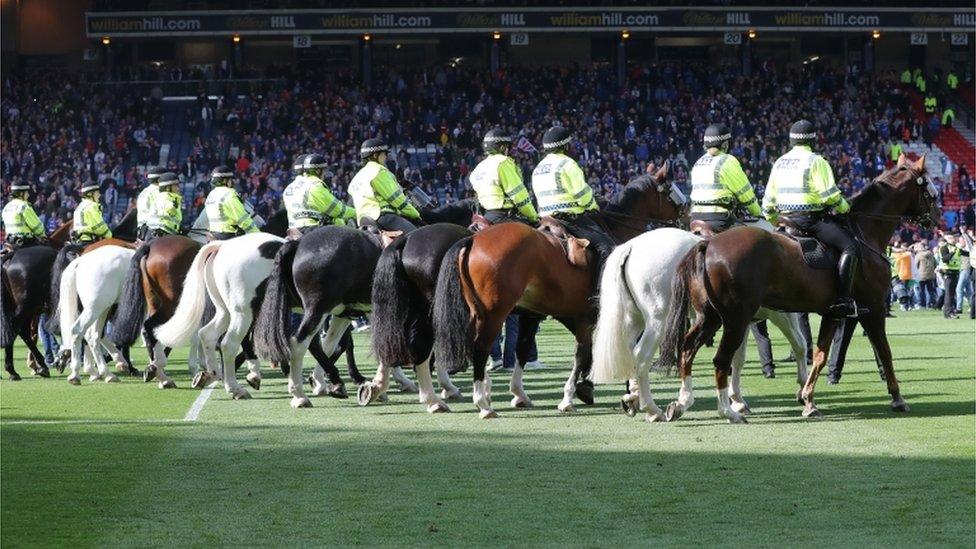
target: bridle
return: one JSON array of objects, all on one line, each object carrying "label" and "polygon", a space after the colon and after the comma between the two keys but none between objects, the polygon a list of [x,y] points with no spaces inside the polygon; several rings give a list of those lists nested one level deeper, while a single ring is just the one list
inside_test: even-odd
[{"label": "bridle", "polygon": [[[925,188],[922,197],[924,205],[924,213],[911,215],[903,214],[886,214],[866,212],[850,212],[851,216],[877,220],[898,222],[906,220],[912,223],[928,227],[934,226],[936,221],[932,217],[931,213],[932,207],[937,199],[938,193],[933,183],[921,172],[913,168],[905,168],[911,171],[917,185]],[[880,183],[890,184],[889,180],[897,172],[892,172],[886,177],[876,177],[871,184]]]},{"label": "bridle", "polygon": [[[670,227],[675,228],[685,228],[684,214],[688,207],[689,201],[677,186],[673,183],[655,183],[655,187],[658,192],[659,196],[664,196],[666,190],[668,190],[667,199],[678,209],[679,215],[677,219],[667,219],[651,218],[607,210],[601,211],[601,215],[606,219],[623,228],[639,233],[650,231],[660,228]],[[666,188],[670,184],[670,190]]]}]

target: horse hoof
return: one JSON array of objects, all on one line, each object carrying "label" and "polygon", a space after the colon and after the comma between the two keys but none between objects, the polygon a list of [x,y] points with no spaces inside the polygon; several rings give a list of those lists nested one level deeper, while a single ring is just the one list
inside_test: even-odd
[{"label": "horse hoof", "polygon": [[805,404],[805,400],[804,400],[802,392],[802,388],[797,390],[796,395],[796,400],[798,404]]},{"label": "horse hoof", "polygon": [[527,397],[514,397],[511,401],[511,406],[518,408],[533,408],[534,406],[531,400]]},{"label": "horse hoof", "polygon": [[215,376],[209,372],[204,370],[197,373],[192,380],[191,387],[195,389],[202,389],[212,381],[215,379]]},{"label": "horse hoof", "polygon": [[344,384],[340,384],[334,385],[327,391],[328,396],[338,399],[348,399],[348,394]]},{"label": "horse hoof", "polygon": [[154,365],[148,365],[143,372],[143,380],[146,384],[151,381],[156,377],[157,373],[157,367]]},{"label": "horse hoof", "polygon": [[104,379],[105,383],[119,383],[120,381],[118,377],[113,374],[108,374]]},{"label": "horse hoof", "polygon": [[261,382],[262,378],[260,376],[253,374],[248,374],[245,379],[250,386],[256,390],[260,390]]},{"label": "horse hoof", "polygon": [[892,410],[896,412],[909,412],[910,408],[908,404],[904,400],[899,398],[891,403]]},{"label": "horse hoof", "polygon": [[360,406],[366,406],[373,401],[373,387],[371,383],[366,383],[358,387],[357,401]]},{"label": "horse hoof", "polygon": [[449,407],[442,401],[438,401],[427,406],[427,412],[432,414],[439,413],[449,413],[450,411]]},{"label": "horse hoof", "polygon": [[620,404],[623,412],[629,417],[635,417],[638,411],[637,404],[636,400],[627,398],[631,395],[627,395],[621,399]]},{"label": "horse hoof", "polygon": [[744,400],[740,402],[732,402],[731,405],[732,410],[738,413],[743,415],[747,415],[751,414],[751,410],[748,405]]},{"label": "horse hoof", "polygon": [[95,382],[100,380],[101,378],[102,377],[98,374],[91,374],[89,378],[90,383],[91,382]]},{"label": "horse hoof", "polygon": [[67,382],[72,385],[79,386],[81,385],[81,381],[79,377],[67,377]]},{"label": "horse hoof", "polygon": [[131,374],[128,364],[121,362],[115,362],[115,368],[117,373],[127,374]]},{"label": "horse hoof", "polygon": [[250,394],[247,390],[243,389],[239,389],[238,392],[233,393],[233,400],[248,400],[252,398]]},{"label": "horse hoof", "polygon": [[22,379],[20,375],[16,373],[10,373],[8,377],[10,381],[21,381]]},{"label": "horse hoof", "polygon": [[454,401],[458,401],[463,399],[463,395],[459,389],[456,389],[452,392],[450,392],[445,389],[441,390],[441,397],[443,400]]},{"label": "horse hoof", "polygon": [[174,389],[177,387],[175,383],[171,380],[167,379],[169,380],[164,381],[160,381],[158,385],[160,389]]},{"label": "horse hoof", "polygon": [[666,421],[670,422],[674,421],[678,419],[683,416],[684,411],[683,407],[676,401],[672,401],[668,406],[665,411],[665,417]]},{"label": "horse hoof", "polygon": [[303,408],[311,408],[312,404],[310,400],[306,397],[296,397],[298,396],[292,398],[291,402],[291,406],[296,409]]},{"label": "horse hoof", "polygon": [[727,419],[730,424],[744,424],[748,423],[747,419],[743,416],[739,414],[732,414],[727,417]]},{"label": "horse hoof", "polygon": [[561,402],[557,407],[558,411],[565,413],[572,413],[577,412],[572,402]]},{"label": "horse hoof", "polygon": [[389,400],[388,394],[384,393],[376,397],[375,400],[381,403],[387,403]]},{"label": "horse hoof", "polygon": [[809,405],[802,411],[802,416],[809,419],[819,419],[823,417],[823,415],[821,411],[813,405]]},{"label": "horse hoof", "polygon": [[492,419],[500,417],[493,409],[488,409],[486,410],[482,410],[478,413],[481,419]]},{"label": "horse hoof", "polygon": [[590,405],[594,405],[594,384],[588,380],[583,380],[575,384],[576,390],[576,396],[585,404]]},{"label": "horse hoof", "polygon": [[652,414],[649,413],[645,415],[644,421],[650,423],[661,422],[665,422],[667,421],[665,417],[662,413],[658,413]]}]

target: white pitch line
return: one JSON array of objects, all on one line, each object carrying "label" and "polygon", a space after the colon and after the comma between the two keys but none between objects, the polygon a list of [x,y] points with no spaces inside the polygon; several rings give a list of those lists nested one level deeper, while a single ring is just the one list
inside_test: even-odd
[{"label": "white pitch line", "polygon": [[183,421],[192,422],[197,420],[202,410],[212,393],[219,383],[218,381],[214,381],[199,394],[184,418]]},{"label": "white pitch line", "polygon": [[0,420],[0,426],[7,425],[68,425],[75,424],[90,425],[149,424],[161,424],[182,423],[186,420],[172,419],[154,419],[132,420],[96,419],[77,419],[75,420],[67,419],[65,420]]}]

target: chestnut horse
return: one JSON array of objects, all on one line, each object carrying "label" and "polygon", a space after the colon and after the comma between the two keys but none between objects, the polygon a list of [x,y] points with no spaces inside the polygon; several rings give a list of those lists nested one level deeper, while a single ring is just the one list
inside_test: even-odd
[{"label": "chestnut horse", "polygon": [[[591,333],[596,317],[596,303],[590,299],[593,276],[585,260],[570,260],[587,246],[586,241],[570,237],[566,246],[551,234],[519,223],[506,223],[492,226],[458,242],[446,253],[438,278],[434,307],[435,344],[434,355],[443,366],[464,368],[469,361],[474,367],[474,400],[482,418],[496,417],[490,398],[490,381],[485,370],[491,344],[496,339],[507,316],[516,308],[528,313],[519,315],[519,340],[516,346],[517,361],[510,385],[513,407],[528,407],[532,405],[522,386],[522,371],[533,335],[544,316],[552,315],[577,337],[576,362],[564,389],[564,397],[558,408],[563,412],[573,411],[572,399],[578,393],[583,403],[592,404],[592,383],[587,378],[592,364]],[[603,218],[610,233],[619,244],[642,233],[655,222],[672,225],[682,217],[686,200],[676,187],[665,182],[667,171],[666,164],[652,176],[648,173],[630,182],[618,197],[603,206]]]},{"label": "chestnut horse", "polygon": [[[735,423],[744,421],[743,416],[730,407],[728,385],[732,359],[758,309],[762,307],[792,312],[812,312],[824,315],[835,298],[836,268],[814,269],[806,264],[799,243],[785,235],[739,226],[698,244],[682,259],[672,285],[672,308],[668,315],[663,355],[673,356],[680,351],[679,370],[683,380],[691,374],[692,362],[698,349],[713,338],[720,326],[724,330],[713,361],[714,365],[720,415]],[[925,177],[925,156],[913,163],[901,155],[896,166],[882,174],[852,199],[850,216],[853,232],[859,243],[862,261],[854,286],[853,296],[859,305],[869,308],[859,318],[883,367],[893,410],[908,411],[893,369],[891,352],[885,330],[885,302],[889,287],[890,264],[882,251],[904,216],[929,225],[939,217],[934,186]],[[814,390],[819,374],[825,363],[838,320],[823,315],[812,369],[798,396],[804,405],[803,417],[818,417],[822,415],[814,403]],[[686,333],[684,325],[689,305],[696,311],[696,320]],[[673,402],[667,413],[670,419],[680,416],[684,408]]]},{"label": "chestnut horse", "polygon": [[67,241],[72,225],[70,219],[53,232],[45,245],[37,245],[16,249],[5,257],[2,264],[2,307],[0,311],[0,345],[4,350],[5,369],[11,381],[22,379],[14,367],[14,344],[18,336],[26,343],[29,353],[28,364],[36,375],[49,378],[50,374],[43,355],[36,345],[36,328],[50,292],[51,271],[58,253]]}]

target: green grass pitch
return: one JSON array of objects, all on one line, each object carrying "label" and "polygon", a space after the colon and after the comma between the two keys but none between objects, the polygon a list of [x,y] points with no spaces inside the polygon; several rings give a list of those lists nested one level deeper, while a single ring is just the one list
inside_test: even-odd
[{"label": "green grass pitch", "polygon": [[[818,403],[826,417],[818,421],[803,420],[794,400],[794,367],[780,361],[776,380],[762,378],[751,346],[742,386],[753,411],[749,425],[729,425],[716,417],[710,349],[703,349],[696,363],[697,400],[691,412],[674,424],[648,424],[618,412],[619,386],[598,386],[596,404],[569,416],[555,411],[574,348],[567,332],[548,321],[539,338],[541,358],[550,368],[526,374],[526,387],[537,408],[519,411],[508,407],[507,376],[493,375],[497,420],[480,421],[471,400],[470,372],[456,376],[466,400],[450,403],[453,414],[428,415],[413,396],[393,392],[388,403],[361,408],[352,400],[313,398],[314,409],[292,410],[280,371],[265,369],[265,384],[250,401],[236,402],[216,390],[195,423],[182,420],[199,393],[189,388],[184,351],[174,352],[171,366],[179,389],[163,391],[132,377],[112,386],[100,382],[72,388],[61,375],[48,380],[26,376],[23,347],[17,349],[22,382],[0,381],[0,544],[6,547],[397,545],[463,547],[714,545],[737,546],[975,546],[974,414],[976,330],[970,320],[944,320],[935,312],[902,313],[888,324],[897,370],[911,413],[894,414],[868,345],[858,330],[841,385],[819,384]],[[677,380],[656,378],[651,381],[659,405],[677,396]],[[356,335],[364,372],[374,370],[365,337]],[[776,357],[787,354],[783,337],[774,333]],[[140,370],[146,364],[143,350],[132,353]]]}]

